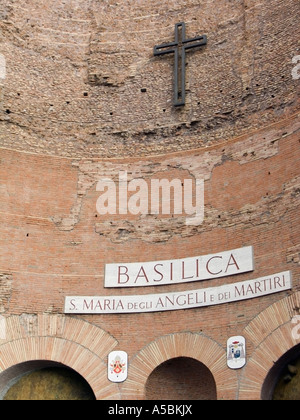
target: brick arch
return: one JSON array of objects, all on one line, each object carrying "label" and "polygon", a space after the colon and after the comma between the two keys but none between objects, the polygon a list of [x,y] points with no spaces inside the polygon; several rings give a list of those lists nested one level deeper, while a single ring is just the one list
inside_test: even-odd
[{"label": "brick arch", "polygon": [[242,375],[239,390],[239,399],[260,400],[263,387],[268,374],[276,362],[287,352],[300,343],[300,339],[295,338],[292,331],[295,326],[291,321],[295,315],[299,315],[300,299],[300,292],[296,292],[291,295],[276,302],[263,311],[258,315],[248,325],[244,330],[243,334],[247,340],[252,343],[255,349],[247,363]]},{"label": "brick arch", "polygon": [[124,399],[145,399],[145,389],[148,378],[154,370],[157,367],[166,361],[174,358],[183,357],[188,357],[197,360],[205,365],[211,372],[214,378],[216,385],[218,399],[234,399],[237,385],[237,378],[236,373],[227,368],[226,355],[226,349],[215,341],[202,335],[193,333],[179,333],[162,337],[151,343],[143,349],[131,360],[129,376],[122,389],[122,394]]},{"label": "brick arch", "polygon": [[6,317],[6,340],[0,340],[0,386],[5,386],[5,382],[12,379],[22,373],[22,367],[31,361],[45,361],[58,363],[71,368],[77,372],[89,383],[97,399],[121,399],[118,387],[107,380],[107,356],[118,344],[116,339],[100,328],[82,320],[61,315],[27,315]]}]

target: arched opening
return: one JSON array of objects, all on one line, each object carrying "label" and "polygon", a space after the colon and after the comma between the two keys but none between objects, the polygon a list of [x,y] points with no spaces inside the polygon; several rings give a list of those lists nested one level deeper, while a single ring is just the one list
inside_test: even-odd
[{"label": "arched opening", "polygon": [[264,382],[261,397],[264,400],[300,400],[300,343],[286,353],[277,361],[269,372]]},{"label": "arched opening", "polygon": [[62,364],[49,361],[30,361],[13,366],[0,374],[0,385],[1,389],[0,396],[1,400],[95,400],[95,396],[90,386],[84,378],[75,371]]},{"label": "arched opening", "polygon": [[216,384],[213,376],[210,370],[202,363],[192,358],[186,357],[180,357],[171,359],[161,364],[152,372],[147,381],[146,386],[146,400],[217,400]]}]

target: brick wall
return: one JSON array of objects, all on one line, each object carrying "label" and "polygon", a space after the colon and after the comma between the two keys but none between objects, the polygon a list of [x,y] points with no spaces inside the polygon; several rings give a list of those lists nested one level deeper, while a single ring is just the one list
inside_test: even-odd
[{"label": "brick wall", "polygon": [[[15,2],[4,0],[0,17],[0,52],[5,56],[7,65],[5,87],[1,94],[1,144],[6,147],[36,153],[75,157],[117,157],[168,153],[221,143],[229,139],[275,122],[298,110],[299,83],[291,77],[293,57],[298,55],[299,25],[299,4],[297,0],[245,1],[210,0],[201,2],[194,0],[159,1],[135,0],[120,3],[71,0],[62,3],[52,0],[47,3],[21,0]],[[153,57],[153,46],[174,40],[174,23],[186,21],[188,37],[207,34],[208,46],[198,51],[188,52],[187,64],[187,103],[184,108],[174,109],[172,89],[173,57]]]},{"label": "brick wall", "polygon": [[175,358],[159,366],[150,376],[147,382],[146,389],[146,398],[150,400],[160,400],[163,395],[166,400],[212,400],[216,399],[216,386],[212,375],[208,368],[194,359],[186,358]]}]

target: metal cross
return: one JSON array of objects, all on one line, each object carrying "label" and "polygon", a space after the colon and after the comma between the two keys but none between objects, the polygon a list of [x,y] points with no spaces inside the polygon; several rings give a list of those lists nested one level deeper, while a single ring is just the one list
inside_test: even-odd
[{"label": "metal cross", "polygon": [[[185,22],[175,24],[175,42],[168,43],[159,45],[154,47],[154,56],[163,55],[173,53],[175,54],[174,79],[174,104],[176,107],[185,105],[185,78],[186,54],[186,50],[187,50],[202,46],[207,44],[207,36],[205,35],[189,39],[186,38]],[[180,55],[181,57],[181,65],[180,62]]]}]

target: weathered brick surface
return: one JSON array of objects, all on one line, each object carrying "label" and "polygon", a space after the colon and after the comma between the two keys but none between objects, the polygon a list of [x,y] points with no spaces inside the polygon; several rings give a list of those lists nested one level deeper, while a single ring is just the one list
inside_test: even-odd
[{"label": "weathered brick surface", "polygon": [[[292,57],[299,53],[299,0],[243,1],[212,0],[200,2],[195,0],[103,2],[92,1],[42,2],[4,0],[0,6],[0,53],[6,58],[6,77],[0,81],[0,313],[8,318],[8,336],[0,345],[0,365],[3,372],[17,364],[32,359],[47,359],[65,364],[80,372],[91,385],[98,398],[145,398],[147,379],[159,364],[176,357],[191,357],[205,364],[214,375],[218,398],[259,398],[264,379],[275,361],[297,343],[289,336],[292,317],[299,313],[300,244],[299,207],[300,188],[299,81],[292,78]],[[287,270],[293,274],[293,290],[252,300],[185,311],[126,315],[86,315],[76,319],[62,314],[65,296],[158,293],[170,292],[170,286],[113,292],[103,286],[105,263],[172,259],[203,255],[253,244],[255,257],[255,273],[201,282],[202,288],[255,278]],[[120,170],[128,171],[128,179],[200,179],[205,181],[205,220],[199,227],[186,225],[184,215],[130,215],[100,216],[96,209],[98,181],[107,177],[117,181]],[[207,33],[209,41],[207,47],[197,52],[189,52],[187,71],[187,105],[179,110],[172,106],[172,57],[153,58],[153,45],[173,40],[175,23],[185,20],[189,37]],[[128,381],[119,386],[111,385],[105,376],[106,355],[115,347],[128,352],[131,366]],[[225,350],[227,337],[240,334],[247,336],[248,365],[240,372],[231,372],[226,365]],[[172,291],[194,290],[195,283],[173,286]],[[2,379],[1,386],[11,375],[10,370]],[[171,392],[166,385],[166,399]]]},{"label": "weathered brick surface", "polygon": [[[299,83],[291,78],[292,58],[298,53],[299,27],[299,4],[298,0],[230,1],[211,0],[201,2],[197,0],[161,1],[134,0],[125,2],[69,1],[63,3],[52,0],[47,3],[21,0],[15,1],[5,0],[1,15],[0,50],[6,57],[8,65],[5,89],[1,94],[1,145],[19,150],[73,157],[83,156],[87,157],[96,156],[108,157],[146,155],[189,149],[218,143],[275,121],[298,110]],[[183,109],[173,109],[172,104],[172,83],[173,57],[153,57],[153,45],[174,40],[174,24],[179,21],[186,21],[188,37],[206,33],[208,37],[208,46],[200,51],[188,53],[187,80],[187,106]]]}]

